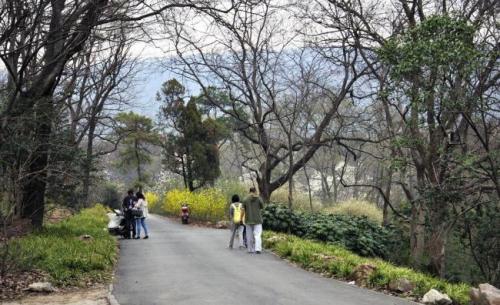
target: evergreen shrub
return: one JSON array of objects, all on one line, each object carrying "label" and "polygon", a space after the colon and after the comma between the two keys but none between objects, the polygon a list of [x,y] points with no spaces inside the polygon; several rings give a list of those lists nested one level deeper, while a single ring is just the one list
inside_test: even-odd
[{"label": "evergreen shrub", "polygon": [[385,258],[388,254],[388,250],[392,242],[392,233],[391,228],[385,228],[378,225],[371,221],[366,217],[317,213],[293,212],[283,205],[275,204],[268,204],[263,211],[263,223],[264,229],[280,232],[289,232],[297,236],[337,244],[342,246],[362,256],[375,256]]}]

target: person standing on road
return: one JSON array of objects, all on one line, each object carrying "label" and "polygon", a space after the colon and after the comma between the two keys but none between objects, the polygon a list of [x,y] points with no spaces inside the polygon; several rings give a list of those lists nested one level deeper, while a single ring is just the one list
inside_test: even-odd
[{"label": "person standing on road", "polygon": [[132,232],[132,237],[135,237],[136,228],[135,227],[135,220],[133,215],[132,214],[132,210],[134,206],[134,202],[137,200],[134,196],[134,191],[130,188],[127,193],[129,194],[123,199],[122,206],[122,208],[124,213],[126,224],[126,231],[125,238],[130,240],[131,236],[131,230]]},{"label": "person standing on road", "polygon": [[231,229],[232,233],[229,245],[229,248],[232,249],[236,232],[238,232],[239,246],[240,250],[241,249],[245,248],[244,239],[244,233],[245,227],[243,223],[243,208],[239,196],[235,194],[232,198],[229,212],[231,224]]},{"label": "person standing on road", "polygon": [[144,239],[148,239],[148,231],[146,223],[146,219],[149,215],[148,210],[148,204],[146,200],[144,195],[140,192],[137,192],[136,195],[137,201],[135,204],[135,209],[136,209],[142,212],[141,215],[137,216],[135,219],[136,223],[136,227],[137,233],[135,237],[136,239],[140,239],[141,229],[141,225],[144,229],[145,235]]},{"label": "person standing on road", "polygon": [[247,239],[247,247],[249,253],[253,253],[260,254],[262,250],[262,243],[261,239],[262,229],[262,222],[261,209],[263,208],[263,204],[262,200],[258,195],[254,186],[249,189],[250,195],[243,201],[243,205],[244,221],[246,227]]}]

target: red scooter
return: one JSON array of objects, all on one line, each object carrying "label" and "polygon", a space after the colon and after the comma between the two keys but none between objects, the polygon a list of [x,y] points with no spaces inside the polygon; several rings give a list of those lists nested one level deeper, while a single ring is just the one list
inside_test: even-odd
[{"label": "red scooter", "polygon": [[189,208],[187,204],[183,204],[181,208],[181,216],[182,224],[188,224],[189,222]]}]

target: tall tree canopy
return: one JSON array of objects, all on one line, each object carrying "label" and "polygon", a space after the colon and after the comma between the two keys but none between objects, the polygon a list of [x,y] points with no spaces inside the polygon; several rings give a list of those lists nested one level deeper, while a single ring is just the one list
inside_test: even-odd
[{"label": "tall tree canopy", "polygon": [[208,184],[213,185],[216,179],[220,176],[218,143],[224,136],[223,128],[224,124],[221,120],[209,118],[204,119],[198,109],[197,101],[204,100],[200,97],[191,97],[186,105],[183,96],[185,89],[177,80],[173,79],[164,83],[161,90],[158,94],[158,100],[162,103],[159,118],[165,132],[164,139],[164,163],[169,170],[182,176],[186,188],[194,190]]},{"label": "tall tree canopy", "polygon": [[136,183],[140,190],[142,190],[143,186],[147,183],[150,177],[144,170],[144,166],[151,162],[151,145],[159,145],[159,138],[157,133],[154,128],[154,124],[150,118],[131,112],[127,113],[123,112],[116,117],[116,120],[119,124],[117,130],[118,135],[123,138],[121,149],[119,151],[120,160],[118,165],[126,169],[131,168],[135,169],[137,176],[137,181]]}]

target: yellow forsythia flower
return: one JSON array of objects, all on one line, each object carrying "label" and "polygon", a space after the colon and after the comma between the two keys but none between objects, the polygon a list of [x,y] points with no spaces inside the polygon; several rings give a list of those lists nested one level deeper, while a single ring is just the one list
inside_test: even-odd
[{"label": "yellow forsythia flower", "polygon": [[174,189],[166,193],[163,201],[162,210],[168,214],[173,215],[179,215],[182,204],[188,204],[190,209],[191,215],[194,219],[209,221],[215,221],[222,220],[226,217],[227,203],[224,195],[220,190],[213,188],[208,188],[197,192],[190,192],[188,189],[184,190]]},{"label": "yellow forsythia flower", "polygon": [[150,192],[146,192],[145,195],[146,200],[148,203],[148,209],[150,210],[154,210],[158,204],[159,202],[159,197],[157,194]]}]

